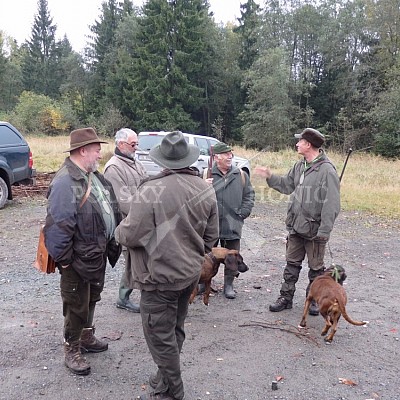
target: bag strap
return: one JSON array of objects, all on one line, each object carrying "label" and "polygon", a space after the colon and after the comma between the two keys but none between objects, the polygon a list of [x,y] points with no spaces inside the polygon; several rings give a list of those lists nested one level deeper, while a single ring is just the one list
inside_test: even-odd
[{"label": "bag strap", "polygon": [[89,174],[88,181],[88,186],[85,195],[83,196],[79,205],[79,208],[82,208],[84,204],[87,200],[90,194],[91,190],[91,180],[92,176],[90,172]]},{"label": "bag strap", "polygon": [[240,170],[242,181],[242,185],[244,189],[245,186],[245,174],[244,176],[245,172],[241,169]]}]

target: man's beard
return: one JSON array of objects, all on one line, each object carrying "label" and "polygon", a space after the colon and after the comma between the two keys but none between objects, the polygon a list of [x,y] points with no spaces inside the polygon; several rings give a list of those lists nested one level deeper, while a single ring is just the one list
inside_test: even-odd
[{"label": "man's beard", "polygon": [[128,151],[124,150],[122,151],[120,150],[122,154],[133,160],[135,159],[135,151]]},{"label": "man's beard", "polygon": [[96,161],[92,162],[92,163],[88,165],[87,170],[89,172],[95,172],[97,171],[99,167],[99,162],[97,161]]}]

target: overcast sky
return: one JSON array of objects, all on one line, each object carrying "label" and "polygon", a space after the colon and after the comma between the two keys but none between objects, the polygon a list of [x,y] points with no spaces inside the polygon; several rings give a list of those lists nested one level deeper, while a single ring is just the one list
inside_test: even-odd
[{"label": "overcast sky", "polygon": [[[48,4],[48,8],[53,19],[53,23],[57,25],[57,39],[61,39],[66,34],[74,50],[80,52],[86,44],[86,35],[90,33],[88,26],[93,24],[100,14],[101,5],[104,0],[47,0]],[[6,34],[16,39],[19,45],[30,37],[34,16],[37,12],[38,8],[38,0],[0,0],[0,30],[5,31]],[[210,0],[211,7],[210,10],[214,12],[215,22],[221,22],[235,21],[235,18],[240,16],[240,4],[247,0]],[[141,5],[143,0],[133,0],[134,5]]]}]

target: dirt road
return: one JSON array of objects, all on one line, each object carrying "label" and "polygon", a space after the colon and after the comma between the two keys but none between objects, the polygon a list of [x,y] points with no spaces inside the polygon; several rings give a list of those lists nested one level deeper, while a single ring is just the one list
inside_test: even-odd
[{"label": "dirt road", "polygon": [[[187,388],[188,400],[242,400],[274,399],[291,400],[360,400],[373,399],[400,400],[400,332],[399,302],[400,273],[400,221],[387,222],[361,213],[342,212],[329,245],[335,262],[345,266],[348,277],[345,287],[349,298],[347,311],[354,319],[370,321],[366,327],[352,326],[342,319],[333,343],[327,346],[320,335],[324,323],[320,316],[309,318],[307,331],[299,333],[297,329],[303,307],[307,267],[303,270],[296,294],[293,309],[274,314],[268,311],[268,305],[277,298],[284,262],[284,229],[285,203],[256,204],[253,216],[246,221],[242,253],[250,269],[236,281],[237,300],[226,300],[222,294],[223,275],[218,274],[212,285],[220,291],[210,299],[210,305],[207,309],[198,298],[190,308],[186,326],[187,336],[181,359],[184,382]],[[45,199],[40,198],[11,201],[0,213],[0,400],[51,399],[65,400],[84,399],[96,400],[133,399],[146,388],[148,375],[156,369],[144,341],[139,315],[116,309],[115,304],[122,268],[122,261],[114,269],[108,268],[104,292],[95,317],[98,335],[109,340],[109,351],[88,356],[92,367],[91,375],[84,377],[73,376],[63,365],[61,302],[58,287],[59,275],[42,275],[32,267],[40,224],[45,218]],[[270,383],[279,378],[277,391],[272,391]],[[139,293],[134,291],[134,298],[138,300]],[[327,254],[326,260],[329,264],[332,258]]]}]

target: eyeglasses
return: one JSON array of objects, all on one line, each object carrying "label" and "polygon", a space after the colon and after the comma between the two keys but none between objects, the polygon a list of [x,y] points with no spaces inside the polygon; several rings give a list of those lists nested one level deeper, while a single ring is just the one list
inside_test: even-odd
[{"label": "eyeglasses", "polygon": [[131,142],[133,143],[123,142],[126,144],[133,148],[133,147],[138,146],[138,142]]}]

